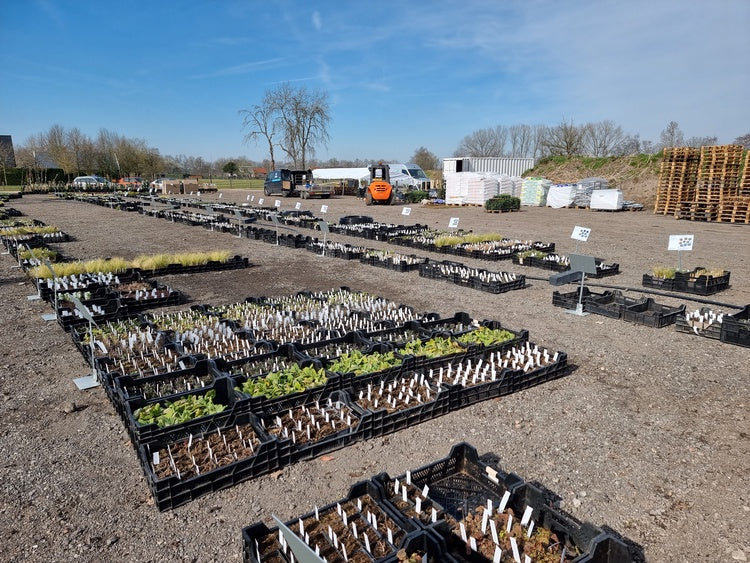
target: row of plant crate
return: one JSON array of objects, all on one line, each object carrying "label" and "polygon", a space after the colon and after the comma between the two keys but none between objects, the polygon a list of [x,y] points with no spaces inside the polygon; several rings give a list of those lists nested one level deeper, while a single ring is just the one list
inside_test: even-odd
[{"label": "row of plant crate", "polygon": [[[570,261],[568,256],[554,254],[550,254],[534,250],[524,252],[513,255],[513,263],[515,264],[539,268],[559,272],[570,270]],[[596,270],[596,274],[586,274],[591,278],[601,278],[614,275],[620,273],[619,264],[615,263],[606,265],[602,259],[595,258]]]},{"label": "row of plant crate", "polygon": [[524,275],[512,273],[488,271],[484,269],[468,267],[460,263],[451,261],[432,262],[428,261],[419,266],[419,276],[431,279],[438,279],[458,285],[496,294],[513,290],[526,288],[526,279]]},{"label": "row of plant crate", "polygon": [[[234,484],[240,480],[339,449],[357,441],[379,437],[437,417],[479,401],[503,395],[562,376],[567,372],[567,357],[559,353],[545,366],[527,371],[503,369],[490,375],[477,373],[483,359],[490,363],[490,353],[463,360],[447,360],[403,374],[357,379],[345,390],[330,391],[331,381],[319,388],[283,397],[276,401],[264,401],[261,406],[254,406],[235,395],[230,407],[217,414],[199,418],[188,423],[162,429],[140,425],[134,422],[135,411],[129,410],[142,403],[136,399],[126,403],[126,411],[135,443],[140,444],[139,454],[159,509],[171,508],[198,496],[209,481],[213,490]],[[205,465],[179,454],[189,465],[181,470],[173,460],[179,450],[190,450],[194,443],[209,440],[228,447],[223,438],[234,429],[240,439],[249,434],[251,428],[257,443],[242,461],[232,450],[209,455]],[[212,390],[217,405],[223,400],[221,393],[231,394],[230,386],[239,382],[231,376],[215,379]],[[227,478],[225,464],[236,465],[237,471],[249,464],[253,466],[252,474],[232,471]],[[171,469],[158,465],[168,458]],[[274,461],[268,451],[275,451],[278,457]],[[268,457],[255,457],[255,449]],[[249,426],[246,432],[237,428],[243,424]],[[260,444],[267,444],[264,451],[259,448]]]},{"label": "row of plant crate", "polygon": [[657,275],[643,274],[642,283],[644,287],[702,295],[708,295],[716,293],[729,287],[730,271],[712,271],[702,267],[698,267],[690,271],[669,270],[667,274]]},{"label": "row of plant crate", "polygon": [[729,344],[750,347],[750,304],[734,314],[718,314],[707,308],[703,308],[687,313],[685,304],[673,307],[659,304],[651,298],[643,297],[636,298],[627,296],[618,290],[595,293],[584,286],[582,296],[580,289],[569,293],[553,292],[553,305],[569,309],[575,309],[580,298],[583,306],[583,311],[657,328],[675,324],[677,332],[690,333],[715,339]]},{"label": "row of plant crate", "polygon": [[260,521],[242,529],[243,555],[245,563],[304,561],[307,552],[329,561],[430,562],[551,561],[569,563],[626,563],[634,559],[623,539],[590,523],[582,523],[548,502],[551,492],[481,460],[475,448],[465,443],[453,445],[448,456],[395,477],[383,472],[353,485],[346,497],[285,522],[284,531]]}]

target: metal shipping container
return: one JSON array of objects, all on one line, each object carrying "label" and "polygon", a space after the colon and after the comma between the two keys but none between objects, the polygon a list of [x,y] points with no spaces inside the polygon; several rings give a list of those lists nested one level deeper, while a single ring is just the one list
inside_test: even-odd
[{"label": "metal shipping container", "polygon": [[443,172],[485,172],[506,174],[510,176],[521,176],[526,172],[535,166],[535,158],[476,157],[453,157],[449,158],[443,158]]}]

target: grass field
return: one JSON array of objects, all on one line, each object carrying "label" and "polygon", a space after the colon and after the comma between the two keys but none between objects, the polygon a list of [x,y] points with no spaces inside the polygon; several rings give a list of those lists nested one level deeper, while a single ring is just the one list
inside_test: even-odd
[{"label": "grass field", "polygon": [[[13,185],[0,185],[0,192],[16,192],[21,191],[22,187],[21,186]],[[261,186],[262,188],[262,183]]]}]

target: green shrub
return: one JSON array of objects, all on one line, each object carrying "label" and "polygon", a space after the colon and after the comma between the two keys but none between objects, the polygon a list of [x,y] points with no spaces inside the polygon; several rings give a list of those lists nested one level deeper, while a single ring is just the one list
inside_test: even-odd
[{"label": "green shrub", "polygon": [[485,202],[485,207],[487,211],[496,211],[494,210],[509,211],[520,209],[520,199],[516,197],[506,194],[501,194],[490,199]]},{"label": "green shrub", "polygon": [[404,193],[404,198],[407,203],[418,203],[425,199],[429,198],[429,192],[422,190],[418,190],[414,191],[408,191]]}]

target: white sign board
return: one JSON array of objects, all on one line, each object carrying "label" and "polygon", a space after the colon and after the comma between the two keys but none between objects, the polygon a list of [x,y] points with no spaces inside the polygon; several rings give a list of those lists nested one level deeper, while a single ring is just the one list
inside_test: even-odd
[{"label": "white sign board", "polygon": [[255,200],[255,196],[254,195],[252,196],[248,196],[250,201],[254,201]]},{"label": "white sign board", "polygon": [[302,209],[301,208],[301,202],[297,202],[295,205],[295,209],[298,210]]},{"label": "white sign board", "polygon": [[670,235],[669,238],[668,250],[673,251],[692,251],[693,247],[694,235],[690,234],[691,235]]},{"label": "white sign board", "polygon": [[328,209],[328,205],[323,204],[321,207],[321,213],[327,213]]},{"label": "white sign board", "polygon": [[223,192],[219,192],[218,197],[220,199],[222,199],[223,196]]},{"label": "white sign board", "polygon": [[591,232],[591,229],[586,227],[576,226],[573,231],[572,236],[571,234],[571,239],[580,241],[585,242],[587,241]]},{"label": "white sign board", "polygon": [[258,200],[258,204],[262,206],[264,202],[264,198],[261,198]]},{"label": "white sign board", "polygon": [[402,210],[402,215],[407,216],[409,216],[411,212],[411,208],[407,207],[404,207]]},{"label": "white sign board", "polygon": [[451,217],[449,223],[449,228],[457,228],[459,224],[459,218],[457,217]]},{"label": "white sign board", "polygon": [[[251,196],[249,195],[247,195],[246,200],[246,201],[250,201],[251,200]],[[254,196],[253,197],[254,199]]]},{"label": "white sign board", "polygon": [[277,199],[278,200],[275,200],[274,206],[278,208],[281,206],[281,200]]}]

